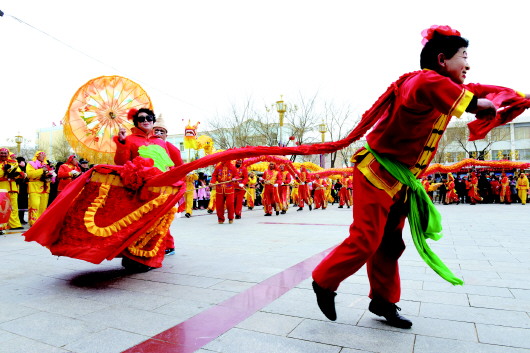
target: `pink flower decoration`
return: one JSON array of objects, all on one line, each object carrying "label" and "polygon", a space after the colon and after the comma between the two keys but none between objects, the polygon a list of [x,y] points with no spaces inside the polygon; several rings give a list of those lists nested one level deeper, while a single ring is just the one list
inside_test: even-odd
[{"label": "pink flower decoration", "polygon": [[449,26],[445,25],[446,26],[443,26],[434,25],[429,28],[422,31],[421,34],[423,38],[422,43],[422,45],[425,45],[428,41],[432,39],[434,32],[437,32],[443,35],[450,36],[460,36],[460,32],[457,30],[453,29]]}]

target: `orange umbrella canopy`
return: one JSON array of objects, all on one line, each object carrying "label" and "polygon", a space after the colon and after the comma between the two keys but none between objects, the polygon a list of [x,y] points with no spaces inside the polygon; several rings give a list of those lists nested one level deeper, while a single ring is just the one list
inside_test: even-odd
[{"label": "orange umbrella canopy", "polygon": [[126,78],[119,76],[102,76],[89,81],[77,90],[71,101],[63,121],[65,137],[78,156],[86,159],[95,164],[114,164],[114,155],[117,145],[112,141],[113,136],[117,135],[120,127],[125,127],[130,134],[130,129],[135,125],[127,119],[127,113],[132,108],[146,108],[153,109],[149,96],[138,84]]}]

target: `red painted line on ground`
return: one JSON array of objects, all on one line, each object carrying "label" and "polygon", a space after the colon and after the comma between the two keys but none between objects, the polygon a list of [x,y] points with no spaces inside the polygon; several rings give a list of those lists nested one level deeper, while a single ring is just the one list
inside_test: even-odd
[{"label": "red painted line on ground", "polygon": [[310,277],[313,269],[333,248],[332,247],[301,262],[267,279],[213,307],[208,309],[185,321],[123,352],[124,353],[191,353],[204,346],[277,299],[304,280]]},{"label": "red painted line on ground", "polygon": [[290,225],[300,225],[319,226],[350,226],[350,224],[322,224],[304,223],[296,223],[278,222],[256,222],[259,224],[271,224]]}]

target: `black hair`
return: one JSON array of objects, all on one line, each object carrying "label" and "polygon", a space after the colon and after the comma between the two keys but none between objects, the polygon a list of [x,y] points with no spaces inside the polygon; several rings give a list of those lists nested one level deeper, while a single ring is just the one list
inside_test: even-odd
[{"label": "black hair", "polygon": [[134,114],[133,118],[133,122],[135,127],[138,127],[138,115],[143,112],[153,117],[153,123],[157,122],[156,121],[156,117],[154,113],[151,109],[145,108],[141,108]]},{"label": "black hair", "polygon": [[450,59],[457,53],[460,48],[467,48],[469,44],[468,40],[459,36],[449,36],[441,34],[435,31],[433,34],[433,38],[428,41],[423,48],[420,55],[420,65],[421,69],[429,69],[437,71],[439,69],[438,56],[441,52],[445,55],[446,59]]}]

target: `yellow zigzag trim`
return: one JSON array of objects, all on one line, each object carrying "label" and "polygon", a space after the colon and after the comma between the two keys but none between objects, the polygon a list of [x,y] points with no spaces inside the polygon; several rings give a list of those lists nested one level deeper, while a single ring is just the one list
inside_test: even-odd
[{"label": "yellow zigzag trim", "polygon": [[[173,208],[161,218],[159,222],[158,222],[149,229],[144,236],[140,237],[135,243],[131,244],[128,248],[129,252],[133,255],[141,257],[154,257],[158,253],[160,246],[165,239],[165,236],[174,218],[174,214],[177,212],[177,208]],[[151,239],[156,236],[159,237],[153,249],[151,250],[142,250]]]},{"label": "yellow zigzag trim", "polygon": [[143,205],[123,218],[106,227],[100,227],[95,224],[95,216],[98,210],[105,205],[105,201],[108,195],[111,185],[105,184],[101,184],[98,197],[92,202],[85,213],[84,219],[84,223],[88,231],[95,236],[104,237],[108,237],[133,223],[135,221],[139,220],[144,214],[166,202],[166,201],[170,194],[160,194],[159,196]]}]

